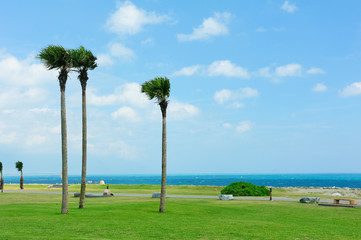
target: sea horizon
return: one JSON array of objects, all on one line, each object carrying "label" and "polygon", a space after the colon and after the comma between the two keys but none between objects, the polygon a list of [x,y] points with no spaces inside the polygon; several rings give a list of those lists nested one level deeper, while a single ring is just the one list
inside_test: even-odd
[{"label": "sea horizon", "polygon": [[[241,181],[250,182],[256,185],[279,187],[338,187],[361,188],[361,173],[283,173],[285,174],[275,173],[265,174],[259,173],[261,174],[167,174],[167,185],[200,185],[225,186],[233,182]],[[135,185],[139,184],[160,185],[161,181],[161,174],[90,174],[86,176],[88,184],[96,184],[103,180],[107,184],[114,184]],[[60,175],[48,175],[28,176],[24,175],[24,184],[60,184],[62,181]],[[80,184],[81,175],[69,175],[68,180],[69,184]],[[19,180],[19,176],[4,176],[5,183],[17,184]]]}]

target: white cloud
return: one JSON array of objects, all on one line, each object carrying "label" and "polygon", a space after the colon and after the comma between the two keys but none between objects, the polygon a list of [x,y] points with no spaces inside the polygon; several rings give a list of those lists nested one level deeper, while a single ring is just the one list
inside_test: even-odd
[{"label": "white cloud", "polygon": [[[149,100],[145,94],[141,93],[141,88],[140,84],[136,83],[127,83],[116,88],[115,92],[111,94],[100,96],[96,95],[94,89],[88,89],[87,99],[88,105],[102,106],[120,104],[130,106],[125,106],[119,109],[111,114],[114,119],[123,119],[129,121],[138,121],[141,119],[140,116],[147,116],[144,118],[149,120],[155,119],[159,119],[160,110],[158,105],[153,102]],[[197,115],[199,113],[199,109],[193,105],[176,101],[171,100],[168,107],[168,114],[171,120],[176,120],[183,119]],[[138,108],[136,113],[133,107]]]},{"label": "white cloud", "polygon": [[92,105],[101,106],[119,104],[128,104],[139,107],[144,107],[148,105],[149,101],[145,95],[141,93],[141,88],[140,84],[136,83],[127,83],[116,88],[114,93],[106,95],[101,96],[97,96],[92,89],[88,89],[88,104]]},{"label": "white cloud", "polygon": [[229,61],[230,60],[223,60],[219,61],[214,61],[208,68],[208,75],[211,76],[220,76],[222,75],[228,77],[232,77],[249,78],[250,74],[248,73],[247,69],[242,68],[241,66],[237,66]]},{"label": "white cloud", "polygon": [[184,75],[185,76],[189,76],[193,75],[199,70],[200,66],[201,65],[193,65],[195,66],[185,67],[181,69],[182,70],[176,71],[176,72],[171,75],[173,76],[180,76]]},{"label": "white cloud", "polygon": [[240,108],[244,106],[244,104],[238,101],[245,99],[246,98],[250,98],[259,96],[259,92],[255,89],[249,88],[241,88],[238,90],[233,91],[226,89],[224,89],[216,92],[213,97],[215,101],[219,104],[224,104],[230,102],[232,103],[227,107],[236,108]]},{"label": "white cloud", "polygon": [[268,77],[266,78],[272,77],[272,74],[270,72],[270,67],[265,67],[260,69],[259,69],[257,73],[258,75],[264,77]]},{"label": "white cloud", "polygon": [[208,39],[212,37],[213,36],[224,35],[228,34],[228,30],[227,25],[231,17],[231,14],[227,12],[222,12],[224,13],[215,13],[214,16],[203,20],[202,24],[196,28],[193,28],[193,32],[190,34],[177,34],[177,37],[179,41],[188,41],[199,40]]},{"label": "white cloud", "polygon": [[0,129],[0,144],[10,144],[14,142],[15,141],[17,136],[15,132],[10,132],[6,131],[6,132]]},{"label": "white cloud", "polygon": [[286,29],[283,27],[275,27],[271,29],[274,30],[272,31],[279,32],[284,31]]},{"label": "white cloud", "polygon": [[178,120],[194,116],[198,114],[199,114],[199,109],[193,105],[185,103],[170,101],[168,109],[169,116],[171,119],[175,119]]},{"label": "white cloud", "polygon": [[292,63],[291,64],[287,64],[282,66],[277,67],[273,70],[269,67],[265,67],[260,69],[256,72],[254,74],[255,76],[259,76],[269,78],[273,78],[272,81],[277,83],[281,81],[279,78],[284,77],[298,77],[303,75],[304,73],[309,74],[323,74],[327,73],[323,70],[319,68],[315,67],[310,68],[306,71],[304,71],[302,64]]},{"label": "white cloud", "polygon": [[61,132],[61,126],[59,123],[59,125],[51,127],[48,128],[48,131],[53,134],[60,134]]},{"label": "white cloud", "polygon": [[114,156],[115,153],[115,157],[120,159],[123,160],[132,161],[136,161],[140,150],[138,147],[133,144],[129,144],[124,141],[120,140],[119,140],[115,139],[105,139],[102,141],[94,145],[91,144],[91,148],[88,149],[93,153],[91,154],[97,155],[102,157],[107,156]]},{"label": "white cloud", "polygon": [[122,44],[118,43],[112,43],[110,44],[109,45],[110,49],[110,53],[111,55],[119,58],[125,60],[130,60],[136,57],[133,51],[129,48],[123,46]]},{"label": "white cloud", "polygon": [[309,69],[305,72],[308,74],[325,74],[325,71],[319,68],[313,67]]},{"label": "white cloud", "polygon": [[192,65],[194,66],[185,67],[173,73],[172,76],[191,76],[197,73],[201,75],[216,76],[234,77],[243,78],[248,78],[251,76],[250,75],[246,69],[240,66],[235,65],[231,61],[227,60],[217,60],[219,61],[214,61],[214,62],[207,66],[203,65]]},{"label": "white cloud", "polygon": [[99,66],[110,66],[114,64],[115,62],[119,62],[122,63],[132,61],[136,56],[132,49],[126,47],[120,43],[108,43],[109,53],[102,53],[97,55],[97,62]]},{"label": "white cloud", "polygon": [[276,27],[265,29],[267,28],[260,27],[254,30],[257,31],[255,32],[261,33],[273,31],[274,32],[280,32],[285,30],[284,27]]},{"label": "white cloud", "polygon": [[225,123],[224,122],[223,127],[229,129],[233,128],[233,126],[229,123]]},{"label": "white cloud", "polygon": [[361,95],[361,82],[355,82],[350,85],[346,86],[344,89],[339,92],[339,95],[343,97],[348,97],[352,96]]},{"label": "white cloud", "polygon": [[281,81],[281,78],[286,77],[298,77],[303,76],[306,74],[323,74],[326,72],[319,68],[315,67],[309,68],[306,72],[302,65],[297,63],[292,63],[276,67],[270,66],[265,67],[261,68],[254,72],[250,72],[245,68],[241,66],[238,66],[229,60],[218,60],[213,62],[209,65],[201,65],[199,64],[191,66],[185,67],[173,73],[172,76],[191,76],[196,74],[206,76],[223,76],[227,77],[248,78],[252,76],[258,76],[268,78],[272,78],[272,81],[277,83]]},{"label": "white cloud", "polygon": [[139,118],[135,110],[129,107],[126,106],[119,109],[111,114],[113,118],[113,119],[118,120],[124,120],[132,122],[136,122],[139,121]]},{"label": "white cloud", "polygon": [[98,54],[97,57],[97,64],[100,66],[109,66],[114,64],[114,62],[110,55],[106,54]]},{"label": "white cloud", "polygon": [[219,91],[214,94],[214,99],[217,103],[222,104],[230,100],[230,99],[232,95],[232,91],[227,89],[224,89]]},{"label": "white cloud", "polygon": [[154,42],[152,38],[148,38],[144,40],[140,43],[144,46],[148,46],[153,45],[153,41]]},{"label": "white cloud", "polygon": [[255,125],[256,124],[250,121],[243,121],[239,123],[236,127],[236,131],[240,133],[246,132],[252,130],[252,129]]},{"label": "white cloud", "polygon": [[134,160],[137,156],[139,151],[140,150],[136,148],[138,147],[132,146],[123,141],[119,141],[115,142],[110,142],[104,146],[105,150],[109,149],[108,150],[108,152],[116,152],[117,154],[120,158],[124,158],[128,160]]},{"label": "white cloud", "polygon": [[30,88],[22,90],[22,88],[11,88],[5,91],[1,92],[0,93],[0,107],[10,107],[14,106],[19,107],[25,107],[31,105],[45,102],[48,96],[48,91],[44,89],[40,88]]},{"label": "white cloud", "polygon": [[126,1],[119,4],[117,11],[111,15],[107,21],[106,26],[109,30],[120,35],[133,35],[141,31],[144,25],[151,24],[158,24],[169,20],[169,17],[166,15],[159,15],[154,12],[148,12],[142,9],[138,8],[130,1]]},{"label": "white cloud", "polygon": [[0,83],[7,85],[20,87],[24,87],[35,86],[48,82],[55,82],[57,79],[57,70],[49,71],[40,63],[36,63],[35,56],[32,55],[25,59],[21,60],[11,55],[6,53],[3,49],[0,53]]},{"label": "white cloud", "polygon": [[288,13],[293,13],[296,9],[297,11],[297,8],[295,4],[290,4],[289,1],[285,1],[281,7],[281,9],[287,12]]},{"label": "white cloud", "polygon": [[36,135],[31,135],[27,136],[25,143],[27,146],[31,146],[38,145],[45,143],[47,140],[46,136],[45,136],[38,134],[34,134]]},{"label": "white cloud", "polygon": [[258,28],[254,31],[259,32],[266,32],[267,30],[265,28],[261,27]]},{"label": "white cloud", "polygon": [[235,108],[236,109],[245,107],[244,106],[244,104],[240,102],[234,102],[231,104],[227,106],[230,108]]},{"label": "white cloud", "polygon": [[279,77],[297,76],[300,76],[302,73],[302,65],[293,63],[292,64],[288,64],[283,66],[277,67],[275,70],[275,75]]},{"label": "white cloud", "polygon": [[234,130],[239,133],[243,133],[249,131],[253,130],[252,129],[255,125],[256,124],[250,121],[243,121],[241,122],[240,122],[235,126],[229,123],[224,123],[223,126],[224,128]]},{"label": "white cloud", "polygon": [[327,90],[327,86],[321,83],[319,83],[315,85],[312,89],[312,91],[319,92],[323,92]]},{"label": "white cloud", "polygon": [[223,126],[225,128],[232,128],[233,127],[232,124],[228,123],[224,123]]},{"label": "white cloud", "polygon": [[[59,111],[58,109],[53,109],[46,107],[34,107],[32,108],[28,106],[24,109],[17,107],[6,113],[0,113],[0,119],[3,119],[0,123],[0,143],[11,144],[17,148],[25,148],[29,151],[49,151],[54,150],[55,142],[59,141],[60,131],[60,123],[59,126],[59,131],[54,133],[55,132],[51,129],[54,128],[53,122],[60,122]],[[71,118],[71,113],[67,116]]]}]

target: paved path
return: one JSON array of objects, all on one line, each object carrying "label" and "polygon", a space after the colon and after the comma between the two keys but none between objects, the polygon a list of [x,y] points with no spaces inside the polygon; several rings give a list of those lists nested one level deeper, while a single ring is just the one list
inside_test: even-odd
[{"label": "paved path", "polygon": [[[204,199],[218,199],[218,196],[214,196],[194,195],[167,195],[167,198],[183,198]],[[23,191],[25,190],[10,191],[4,190],[4,192],[13,193],[28,193],[49,194],[61,194],[61,192],[35,191]],[[131,197],[152,197],[152,194],[136,194],[118,193],[114,193],[114,196]],[[234,199],[239,200],[254,200],[269,201],[269,197],[234,197]],[[280,197],[273,197],[272,200],[275,201],[299,201],[299,199]],[[321,202],[327,203],[331,203],[334,201],[332,200],[323,200]],[[69,195],[72,195],[76,192],[69,192]],[[357,201],[358,204],[361,204],[361,201]]]}]

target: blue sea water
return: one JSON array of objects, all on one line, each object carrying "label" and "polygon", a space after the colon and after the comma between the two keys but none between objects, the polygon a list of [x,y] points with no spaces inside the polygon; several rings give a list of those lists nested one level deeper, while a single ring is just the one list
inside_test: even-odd
[{"label": "blue sea water", "polygon": [[[222,175],[207,175],[167,175],[167,185],[204,185],[225,186],[233,182],[240,181],[250,182],[256,185],[260,185],[278,187],[338,187],[361,188],[361,174],[244,174]],[[104,180],[106,184],[124,184],[128,185],[137,184],[145,184],[158,185],[161,183],[161,179],[160,175],[88,175],[87,180],[95,183]],[[60,176],[28,176],[24,175],[24,184],[30,184],[34,183],[43,184],[52,184],[61,183],[61,179]],[[19,183],[19,176],[4,176],[5,183]],[[69,184],[79,184],[81,177],[72,175],[68,177]]]}]

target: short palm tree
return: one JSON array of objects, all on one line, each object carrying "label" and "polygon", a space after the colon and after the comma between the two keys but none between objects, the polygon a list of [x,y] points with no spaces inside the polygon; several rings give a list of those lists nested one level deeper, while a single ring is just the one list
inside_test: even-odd
[{"label": "short palm tree", "polygon": [[66,118],[65,95],[65,88],[71,66],[71,56],[69,51],[61,46],[50,45],[47,47],[42,49],[37,57],[42,61],[48,70],[56,69],[59,70],[59,74],[58,78],[60,86],[61,98],[61,126],[62,148],[62,205],[61,214],[68,214],[68,174],[67,151],[67,137]]},{"label": "short palm tree", "polygon": [[146,82],[142,84],[141,88],[141,92],[146,94],[149,98],[151,100],[155,98],[160,107],[162,114],[162,169],[161,188],[161,192],[160,205],[159,212],[163,213],[165,210],[166,188],[166,173],[167,157],[166,150],[167,152],[166,137],[166,112],[168,104],[168,99],[170,95],[170,83],[168,78],[164,77],[157,77],[152,80]]},{"label": "short palm tree", "polygon": [[79,73],[78,78],[80,81],[82,89],[82,163],[81,186],[81,190],[79,204],[79,208],[84,208],[85,202],[86,180],[87,151],[87,129],[86,106],[86,89],[88,77],[88,70],[92,70],[97,67],[96,60],[97,58],[93,55],[91,51],[87,50],[82,46],[79,48],[70,50],[71,54],[72,63],[72,67]]},{"label": "short palm tree", "polygon": [[20,189],[24,189],[23,186],[23,170],[22,172],[23,168],[23,163],[21,161],[17,161],[16,163],[16,167],[19,172],[21,172],[20,185]]},{"label": "short palm tree", "polygon": [[3,187],[4,183],[3,176],[3,165],[1,161],[0,164],[0,168],[1,178],[0,185],[0,189],[3,193]]}]

